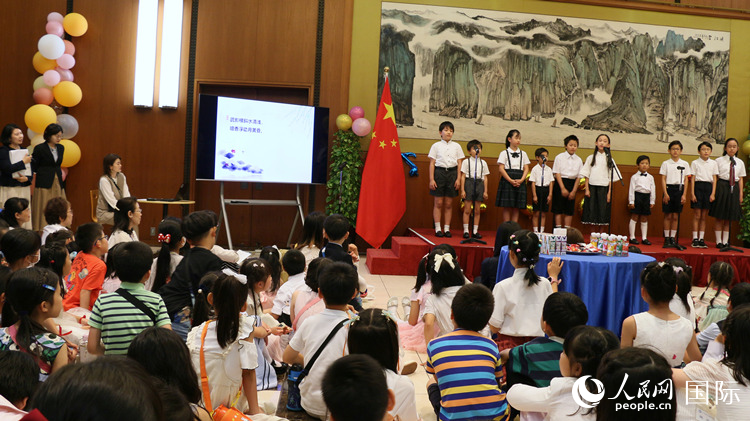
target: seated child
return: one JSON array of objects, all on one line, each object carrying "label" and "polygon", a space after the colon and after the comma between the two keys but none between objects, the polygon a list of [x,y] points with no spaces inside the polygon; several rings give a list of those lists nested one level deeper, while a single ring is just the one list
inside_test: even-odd
[{"label": "seated child", "polygon": [[[343,245],[349,235],[350,224],[345,216],[338,214],[334,214],[327,217],[324,222],[323,237],[328,241],[320,252],[320,257],[327,257],[335,262],[340,261],[351,264],[357,269],[357,264],[360,259],[356,245],[350,243],[345,251]],[[367,296],[367,284],[363,277],[358,276],[358,292],[361,297]],[[361,300],[358,296],[357,299],[351,303],[357,311],[361,311]]]},{"label": "seated child", "polygon": [[[511,235],[509,245],[509,258],[512,265],[516,268],[513,276],[497,283],[492,291],[495,300],[493,313],[489,322],[491,331],[497,334],[496,342],[500,351],[517,346],[543,335],[539,322],[546,299],[553,292],[553,288],[549,280],[537,276],[534,270],[534,265],[539,261],[540,245],[538,235],[527,230],[522,230]],[[555,278],[555,289],[558,282]],[[555,275],[559,274],[559,266]]]},{"label": "seated child", "polygon": [[311,316],[319,313],[325,309],[325,304],[319,294],[319,290],[318,275],[329,265],[333,263],[330,259],[317,257],[309,262],[305,278],[305,282],[306,288],[295,291],[290,302],[290,316],[292,320],[292,330],[295,331],[301,325],[303,321]]},{"label": "seated child", "polygon": [[181,222],[178,218],[168,217],[159,222],[157,240],[161,245],[159,252],[157,257],[153,259],[150,276],[145,285],[147,290],[156,292],[171,279],[172,274],[183,257],[179,252],[186,242],[181,229]]},{"label": "seated child", "polygon": [[695,303],[695,312],[699,330],[704,330],[712,323],[724,319],[728,314],[726,306],[729,299],[729,289],[734,281],[734,269],[729,263],[722,261],[715,261],[709,268],[707,276],[707,286]]},{"label": "seated child", "polygon": [[103,232],[102,226],[93,222],[80,225],[76,231],[76,242],[82,250],[76,256],[72,263],[71,272],[67,285],[67,292],[63,304],[65,311],[75,307],[80,307],[86,309],[91,309],[101,292],[106,272],[106,265],[102,258],[108,250],[108,244],[107,239]]},{"label": "seated child", "polygon": [[290,304],[293,293],[301,288],[305,287],[305,259],[303,254],[298,250],[293,249],[286,252],[282,258],[282,266],[289,276],[286,282],[279,288],[273,303],[273,307],[271,311],[271,315],[280,322],[288,326],[292,326],[292,321],[290,315]]},{"label": "seated child", "polygon": [[[506,221],[499,225],[497,229],[493,251],[493,256],[485,258],[481,264],[481,283],[488,287],[491,291],[493,289],[497,281],[497,276],[500,254],[503,247],[508,245],[509,237],[515,232],[521,230],[521,226],[517,222],[511,221]],[[474,282],[476,283],[477,279],[475,278]]]},{"label": "seated child", "polygon": [[679,367],[686,358],[688,362],[700,360],[701,356],[696,340],[693,327],[688,320],[672,312],[669,307],[669,303],[673,296],[676,289],[676,276],[672,266],[661,262],[652,262],[641,272],[641,295],[649,307],[648,311],[630,316],[623,321],[621,344],[623,348],[634,346],[653,349],[668,361],[672,367]]},{"label": "seated child", "polygon": [[215,214],[211,211],[204,211],[191,212],[183,221],[182,230],[185,237],[192,247],[177,266],[169,283],[156,290],[162,297],[166,306],[173,328],[181,337],[186,338],[191,325],[190,317],[194,298],[196,296],[200,280],[208,272],[222,270],[222,260],[210,251],[216,241],[216,231]]},{"label": "seated child", "polygon": [[670,308],[673,312],[690,321],[692,326],[696,327],[696,319],[693,298],[691,294],[693,276],[691,267],[687,265],[685,261],[676,257],[668,257],[664,262],[673,266],[677,279],[677,289],[672,299],[669,304]]},{"label": "seated child", "polygon": [[427,351],[428,360],[425,365],[426,371],[435,378],[428,383],[428,395],[437,416],[442,420],[459,420],[482,419],[507,420],[508,408],[505,398],[498,385],[502,382],[502,365],[496,344],[479,333],[487,324],[493,311],[493,296],[483,285],[469,284],[460,288],[451,304],[453,322],[455,330],[430,342]]},{"label": "seated child", "polygon": [[[302,364],[308,373],[299,384],[302,408],[310,415],[320,419],[325,419],[327,410],[321,394],[321,379],[332,362],[343,355],[348,330],[343,329],[344,322],[348,320],[347,305],[354,297],[357,291],[357,273],[352,265],[341,262],[337,262],[332,264],[319,275],[319,291],[326,305],[326,310],[305,320],[296,332],[284,352],[283,361],[289,364]],[[325,340],[334,329],[338,329],[325,348],[321,348]],[[320,350],[319,356],[312,367],[307,366],[309,361]]]},{"label": "seated child", "polygon": [[[710,355],[707,351],[709,344],[713,345],[713,341],[719,337],[726,319],[710,324],[706,329],[696,335],[697,342],[700,349],[704,354],[704,358],[712,356],[719,360],[723,358],[723,352],[717,354]],[[730,297],[728,302],[727,309],[729,313],[741,306],[750,304],[750,283],[737,283],[732,289]],[[721,338],[720,346],[720,350],[723,351],[723,338]]]},{"label": "seated child", "polygon": [[[675,421],[677,403],[671,386],[672,371],[668,362],[659,354],[651,349],[634,347],[611,350],[603,357],[596,372],[596,377],[603,386],[604,395],[596,408],[596,421],[627,421],[640,420],[661,421]],[[644,384],[649,384],[648,389],[653,392],[657,387],[660,393],[643,394]],[[644,407],[664,408],[657,411],[638,411]]]},{"label": "seated child", "polygon": [[392,297],[388,300],[387,309],[397,320],[400,346],[407,350],[414,350],[422,353],[426,352],[426,346],[424,332],[424,323],[423,319],[426,306],[426,302],[432,291],[432,285],[427,276],[427,267],[426,267],[429,254],[423,257],[419,263],[415,286],[411,291],[411,297],[403,297],[401,304],[404,306],[404,319],[399,318],[398,313],[398,297]]},{"label": "seated child", "polygon": [[583,235],[579,229],[572,227],[566,227],[567,240],[567,244],[577,244],[584,243],[584,239]]},{"label": "seated child", "polygon": [[393,392],[395,399],[395,406],[387,412],[394,418],[403,421],[418,421],[419,417],[417,411],[414,385],[408,377],[398,374],[400,364],[399,357],[399,345],[398,330],[395,318],[389,312],[379,309],[367,309],[352,318],[347,341],[349,354],[366,354],[377,360],[385,373],[389,390]]},{"label": "seated child", "polygon": [[31,355],[23,352],[15,351],[0,351],[0,419],[8,421],[16,421],[21,419],[26,413],[24,409],[36,389],[39,382],[39,368]]},{"label": "seated child", "polygon": [[8,267],[13,271],[29,267],[36,263],[41,245],[40,237],[36,232],[22,228],[15,228],[2,235],[0,242],[0,247]]},{"label": "seated child", "polygon": [[465,279],[457,260],[446,250],[442,248],[436,248],[428,255],[427,266],[427,271],[432,284],[432,294],[427,297],[423,318],[424,324],[424,339],[427,346],[434,336],[437,330],[437,336],[441,336],[453,331],[455,327],[451,317],[451,304],[458,290],[465,285]]},{"label": "seated child", "polygon": [[517,383],[529,384],[538,387],[547,387],[553,378],[560,376],[558,361],[563,350],[563,340],[571,329],[577,326],[586,324],[588,320],[588,311],[582,300],[574,294],[567,292],[555,292],[546,299],[543,308],[541,326],[546,336],[538,337],[522,345],[501,352],[506,362],[507,383],[509,388]]},{"label": "seated child", "polygon": [[132,241],[118,244],[111,252],[115,273],[121,281],[120,289],[114,292],[101,295],[94,305],[89,322],[90,330],[87,347],[90,354],[95,355],[125,354],[133,338],[146,328],[154,326],[172,329],[164,302],[159,295],[145,289],[144,284],[148,280],[152,259],[151,248],[143,242]]},{"label": "seated child", "polygon": [[521,419],[536,418],[531,414],[546,413],[545,420],[552,421],[579,420],[596,420],[596,415],[585,408],[579,406],[572,398],[573,388],[578,379],[585,376],[595,378],[597,369],[601,360],[607,352],[618,349],[619,342],[616,336],[609,330],[599,327],[580,325],[571,329],[565,338],[563,351],[559,357],[559,375],[552,379],[548,386],[539,388],[522,384],[517,384],[511,387],[507,394],[508,403],[522,412]]},{"label": "seated child", "polygon": [[322,380],[322,395],[329,412],[331,421],[385,421],[391,419],[388,412],[394,407],[394,396],[392,391],[388,389],[386,378],[377,361],[368,355],[362,354],[344,356],[333,362],[327,370]]},{"label": "seated child", "polygon": [[[261,251],[258,257],[265,260],[267,264],[267,267],[270,272],[272,280],[269,290],[261,292],[260,296],[263,309],[265,312],[269,312],[273,306],[275,298],[282,283],[281,277],[282,273],[281,255],[277,247],[275,245],[271,246],[264,246]],[[317,249],[315,256],[317,257],[319,253]]]}]

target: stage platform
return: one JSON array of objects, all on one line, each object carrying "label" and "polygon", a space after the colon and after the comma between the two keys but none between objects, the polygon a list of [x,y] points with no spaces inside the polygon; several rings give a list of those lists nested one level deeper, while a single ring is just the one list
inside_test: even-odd
[{"label": "stage platform", "polygon": [[[459,262],[468,279],[472,279],[480,274],[481,263],[484,258],[492,256],[495,239],[495,231],[479,231],[487,245],[473,243],[460,244],[463,239],[461,230],[452,230],[453,238],[438,238],[432,229],[409,228],[409,236],[402,237],[392,236],[392,249],[367,249],[367,266],[372,274],[416,276],[418,261],[436,245],[446,243],[455,248]],[[651,238],[652,246],[637,245],[644,254],[652,256],[659,262],[669,257],[680,257],[693,267],[694,285],[705,286],[706,278],[710,265],[716,261],[727,261],[734,267],[737,281],[750,282],[750,249],[738,248],[745,253],[731,252],[722,253],[716,248],[714,243],[706,243],[710,247],[706,249],[691,248],[689,239],[680,240],[681,245],[686,246],[686,250],[662,249],[663,238]]]}]

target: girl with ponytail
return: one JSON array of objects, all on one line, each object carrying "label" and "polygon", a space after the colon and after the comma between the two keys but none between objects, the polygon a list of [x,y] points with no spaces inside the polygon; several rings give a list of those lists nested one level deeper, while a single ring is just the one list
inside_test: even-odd
[{"label": "girl with ponytail", "polygon": [[145,284],[145,289],[156,292],[168,282],[175,269],[184,256],[179,255],[179,250],[185,245],[186,241],[183,235],[181,227],[181,222],[178,218],[168,217],[161,221],[158,227],[158,235],[157,239],[161,246],[161,248],[157,257],[152,265],[150,277]]},{"label": "girl with ponytail", "polygon": [[19,270],[13,273],[9,279],[6,291],[6,305],[10,305],[18,317],[18,321],[10,327],[0,329],[0,350],[11,350],[25,352],[33,356],[40,368],[39,380],[44,381],[52,373],[68,363],[68,352],[66,342],[59,336],[48,332],[43,326],[47,320],[58,316],[62,309],[62,300],[60,282],[56,274],[46,269],[33,267]]},{"label": "girl with ponytail", "polygon": [[544,335],[539,321],[542,315],[544,303],[548,296],[557,290],[558,278],[562,265],[558,257],[548,264],[549,280],[538,276],[534,269],[539,260],[540,244],[538,236],[530,231],[521,229],[510,236],[508,245],[510,262],[516,268],[512,277],[503,280],[494,285],[493,294],[495,302],[492,316],[489,322],[491,331],[497,334],[496,342],[500,351],[523,344],[537,337]]}]

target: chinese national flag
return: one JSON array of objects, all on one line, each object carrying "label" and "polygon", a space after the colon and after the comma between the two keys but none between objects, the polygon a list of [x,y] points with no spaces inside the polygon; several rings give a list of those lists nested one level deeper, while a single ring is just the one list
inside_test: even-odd
[{"label": "chinese national flag", "polygon": [[380,247],[400,220],[404,213],[406,205],[405,192],[405,179],[403,166],[388,78],[386,77],[380,103],[374,125],[374,129],[363,172],[356,227],[356,231],[363,239],[376,248]]}]

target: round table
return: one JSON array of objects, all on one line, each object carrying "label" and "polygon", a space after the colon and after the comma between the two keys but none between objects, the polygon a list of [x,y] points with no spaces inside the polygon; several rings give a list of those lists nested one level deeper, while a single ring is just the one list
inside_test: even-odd
[{"label": "round table", "polygon": [[[580,255],[568,254],[560,256],[564,263],[560,276],[562,280],[558,290],[574,293],[582,299],[587,307],[589,315],[588,325],[604,327],[614,332],[619,338],[623,320],[633,314],[647,311],[648,307],[641,297],[640,274],[648,263],[655,261],[653,257],[632,252],[628,257],[608,257],[601,255]],[[508,246],[501,249],[498,267],[497,280],[501,281],[512,276],[515,269],[509,261]],[[547,265],[555,256],[541,254],[539,262],[534,268],[538,276],[548,276]]]}]

